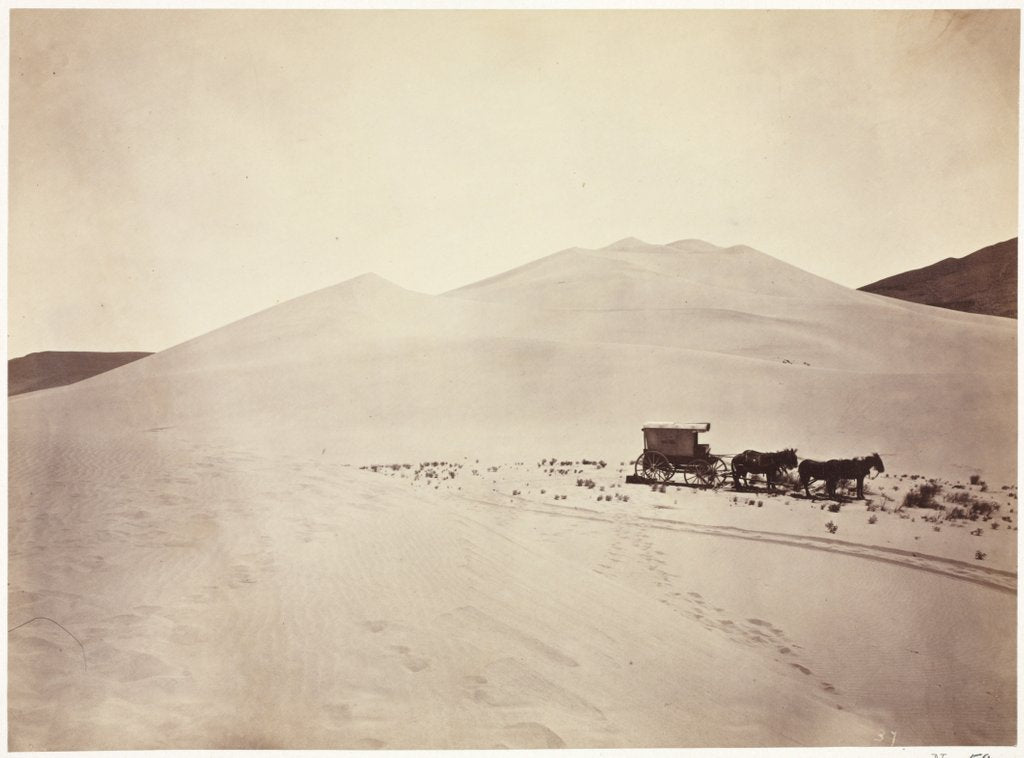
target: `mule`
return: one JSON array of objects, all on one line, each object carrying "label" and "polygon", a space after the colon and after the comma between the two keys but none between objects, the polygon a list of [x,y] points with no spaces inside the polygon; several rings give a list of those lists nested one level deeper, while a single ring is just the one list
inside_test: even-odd
[{"label": "mule", "polygon": [[809,483],[816,480],[825,480],[826,495],[830,498],[837,499],[836,488],[840,480],[856,480],[856,499],[864,500],[863,487],[864,480],[873,467],[879,474],[884,472],[884,463],[877,452],[869,456],[850,459],[832,459],[824,462],[807,459],[799,463],[798,470],[801,485],[804,489],[806,496],[810,498]]},{"label": "mule", "polygon": [[789,470],[797,465],[796,449],[787,449],[772,453],[762,453],[750,449],[733,457],[731,466],[735,489],[741,489],[741,478],[743,488],[750,486],[746,477],[750,474],[759,474],[764,476],[771,491],[775,490],[776,477],[784,470]]}]

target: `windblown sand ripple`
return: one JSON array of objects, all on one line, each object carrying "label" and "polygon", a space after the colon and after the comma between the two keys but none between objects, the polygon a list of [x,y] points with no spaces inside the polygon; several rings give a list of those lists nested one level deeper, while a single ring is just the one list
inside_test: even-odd
[{"label": "windblown sand ripple", "polygon": [[[324,460],[278,458],[150,436],[122,440],[106,459],[82,439],[62,447],[57,478],[29,483],[35,456],[13,461],[17,511],[12,511],[9,628],[40,615],[56,620],[80,641],[84,650],[54,624],[34,623],[9,632],[11,748],[15,749],[642,746],[871,744],[877,734],[896,729],[902,744],[997,742],[1012,738],[1013,678],[1013,579],[1009,572],[975,570],[962,576],[954,562],[829,540],[704,525],[651,513],[641,494],[630,503],[575,509],[487,492],[489,481],[441,488],[395,480]],[[944,609],[952,603],[965,617],[950,623]]]}]

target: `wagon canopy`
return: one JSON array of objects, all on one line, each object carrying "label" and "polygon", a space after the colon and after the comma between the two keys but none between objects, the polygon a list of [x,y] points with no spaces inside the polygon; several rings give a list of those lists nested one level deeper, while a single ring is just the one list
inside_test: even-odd
[{"label": "wagon canopy", "polygon": [[642,430],[653,429],[671,429],[700,432],[707,432],[710,428],[710,422],[673,423],[657,422],[651,422],[644,425]]},{"label": "wagon canopy", "polygon": [[680,424],[676,423],[649,423],[644,425],[643,429],[645,450],[657,451],[668,457],[669,461],[675,463],[698,454],[698,433],[710,430],[710,422]]}]

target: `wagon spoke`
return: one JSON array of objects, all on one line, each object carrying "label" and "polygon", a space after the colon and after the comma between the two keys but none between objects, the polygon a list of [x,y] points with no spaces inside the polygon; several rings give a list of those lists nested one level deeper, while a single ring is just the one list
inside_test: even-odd
[{"label": "wagon spoke", "polygon": [[714,474],[713,470],[708,462],[704,460],[695,461],[691,469],[691,479],[693,483],[699,486],[706,487],[714,484]]},{"label": "wagon spoke", "polygon": [[638,457],[635,463],[634,472],[637,477],[643,478],[647,478],[646,471],[646,451]]},{"label": "wagon spoke", "polygon": [[723,485],[728,479],[731,473],[730,467],[720,458],[713,458],[712,474],[714,478],[713,484],[717,487]]},{"label": "wagon spoke", "polygon": [[659,452],[651,451],[649,454],[651,459],[650,464],[653,476],[652,478],[660,482],[667,482],[673,476],[673,468],[665,455]]}]

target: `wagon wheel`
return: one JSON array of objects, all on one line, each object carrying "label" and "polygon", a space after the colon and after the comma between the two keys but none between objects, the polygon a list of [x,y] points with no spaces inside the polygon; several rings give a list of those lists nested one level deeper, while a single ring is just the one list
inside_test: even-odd
[{"label": "wagon wheel", "polygon": [[668,482],[675,471],[664,454],[656,451],[646,451],[636,460],[635,470],[636,475],[648,480],[659,482]]},{"label": "wagon wheel", "polygon": [[711,466],[714,479],[713,487],[719,487],[725,484],[731,476],[731,468],[722,458],[713,457],[711,460]]},{"label": "wagon wheel", "polygon": [[716,479],[716,473],[710,461],[704,460],[697,460],[690,465],[684,475],[684,480],[689,484],[704,487],[714,486]]}]

